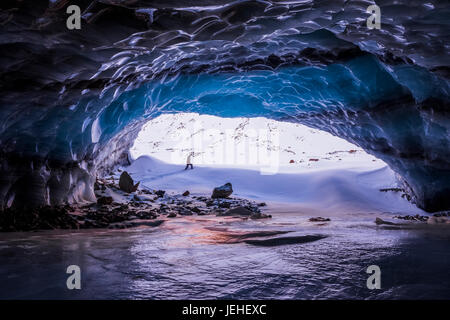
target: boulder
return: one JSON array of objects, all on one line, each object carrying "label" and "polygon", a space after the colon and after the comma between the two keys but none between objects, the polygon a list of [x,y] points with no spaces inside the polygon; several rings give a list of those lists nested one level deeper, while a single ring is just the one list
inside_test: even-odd
[{"label": "boulder", "polygon": [[123,171],[121,175],[120,174],[119,185],[120,190],[121,190],[127,193],[131,193],[136,191],[139,185],[139,181],[137,184],[134,184],[134,182],[130,175],[129,175],[127,171]]},{"label": "boulder", "polygon": [[227,183],[219,187],[214,188],[211,198],[225,198],[229,197],[232,193],[233,192],[232,185],[231,183]]},{"label": "boulder", "polygon": [[265,214],[258,212],[259,213],[254,213],[249,217],[252,219],[261,219],[272,218],[272,216],[270,215]]},{"label": "boulder", "polygon": [[327,222],[332,220],[328,218],[318,217],[313,217],[308,220],[311,222]]},{"label": "boulder", "polygon": [[190,192],[189,191],[185,191],[182,195],[183,196],[189,196]]}]

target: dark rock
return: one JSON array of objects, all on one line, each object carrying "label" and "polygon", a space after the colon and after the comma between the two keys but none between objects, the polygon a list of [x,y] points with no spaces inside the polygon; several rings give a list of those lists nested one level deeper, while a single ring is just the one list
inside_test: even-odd
[{"label": "dark rock", "polygon": [[233,192],[232,185],[231,183],[227,183],[219,187],[214,188],[211,198],[225,198],[229,197],[232,193]]},{"label": "dark rock", "polygon": [[264,202],[260,203],[259,202],[258,206],[263,207],[263,206],[267,206],[268,205]]},{"label": "dark rock", "polygon": [[119,184],[119,188],[123,191],[127,193],[132,193],[136,191],[139,185],[139,182],[135,184],[133,180],[127,171],[123,171],[121,175],[120,174]]},{"label": "dark rock", "polygon": [[221,208],[229,208],[231,207],[231,203],[227,202],[222,202],[217,205]]},{"label": "dark rock", "polygon": [[159,191],[155,191],[155,194],[159,196],[159,197],[163,197],[165,195],[165,191],[163,190],[157,190]]},{"label": "dark rock", "polygon": [[113,198],[110,196],[102,196],[97,199],[97,204],[102,205],[111,205],[113,202]]},{"label": "dark rock", "polygon": [[307,236],[287,237],[283,237],[275,238],[260,240],[245,240],[244,242],[248,244],[259,246],[276,246],[294,244],[300,244],[307,243],[320,240],[327,237],[328,236],[322,235],[305,235]]},{"label": "dark rock", "polygon": [[186,208],[182,208],[178,210],[178,213],[181,215],[186,216],[193,215],[192,211]]},{"label": "dark rock", "polygon": [[185,196],[187,196],[191,193],[189,191],[185,191],[182,195]]},{"label": "dark rock", "polygon": [[387,221],[383,220],[382,219],[377,217],[375,220],[375,223],[378,225],[384,224],[387,225],[392,225],[394,226],[398,224]]},{"label": "dark rock", "polygon": [[202,212],[201,211],[198,207],[193,207],[191,208],[190,209],[190,210],[198,214]]},{"label": "dark rock", "polygon": [[259,213],[254,213],[249,217],[252,219],[259,219],[272,218],[272,216],[270,215],[265,214],[258,212]]},{"label": "dark rock", "polygon": [[222,216],[250,216],[254,213],[253,212],[244,207],[237,207],[232,209],[218,215]]},{"label": "dark rock", "polygon": [[174,212],[172,212],[168,214],[167,217],[170,218],[176,217],[178,215]]},{"label": "dark rock", "polygon": [[144,220],[140,220],[136,221],[130,221],[126,222],[126,226],[127,228],[131,227],[148,226],[152,227],[156,227],[160,225],[165,221],[163,220],[148,221]]},{"label": "dark rock", "polygon": [[332,220],[328,218],[318,217],[313,217],[308,220],[311,222],[327,222]]}]

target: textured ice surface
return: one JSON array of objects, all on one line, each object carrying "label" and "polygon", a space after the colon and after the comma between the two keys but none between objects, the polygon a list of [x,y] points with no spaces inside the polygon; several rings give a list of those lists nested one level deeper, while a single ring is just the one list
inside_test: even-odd
[{"label": "textured ice surface", "polygon": [[91,185],[95,174],[101,174],[124,156],[144,121],[162,113],[188,111],[227,117],[240,116],[262,116],[279,120],[297,122],[327,131],[358,145],[387,163],[404,178],[420,207],[430,210],[450,209],[449,84],[449,1],[377,1],[382,13],[382,30],[368,30],[366,8],[374,1],[238,1],[225,5],[213,0],[196,2],[179,0],[166,1],[162,4],[150,4],[146,1],[77,1],[83,11],[82,30],[70,32],[66,27],[66,1],[9,1],[0,3],[2,21],[0,49],[0,143],[1,147],[0,192],[2,206],[29,204],[55,203],[92,199]]}]

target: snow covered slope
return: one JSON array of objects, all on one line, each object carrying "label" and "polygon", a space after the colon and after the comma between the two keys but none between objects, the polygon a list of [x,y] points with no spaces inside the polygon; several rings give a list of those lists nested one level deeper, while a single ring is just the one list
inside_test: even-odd
[{"label": "snow covered slope", "polygon": [[[235,196],[285,205],[289,204],[310,210],[318,210],[322,215],[367,212],[384,212],[421,213],[422,211],[396,193],[379,192],[383,188],[397,187],[396,175],[384,162],[371,156],[358,147],[342,139],[325,132],[307,127],[303,125],[276,121],[263,118],[223,118],[192,113],[181,114],[166,114],[150,121],[143,127],[130,152],[135,161],[126,170],[145,187],[179,193],[189,190],[193,194],[209,195],[212,189],[227,182],[232,182]],[[195,170],[184,170],[186,158],[190,152],[196,152],[193,161]]]},{"label": "snow covered slope", "polygon": [[164,114],[150,121],[143,127],[130,151],[132,158],[136,159],[141,156],[147,155],[168,163],[177,164],[185,164],[187,156],[191,152],[195,153],[193,160],[194,165],[260,169],[263,174],[270,174],[281,172],[300,172],[305,170],[341,168],[377,169],[386,166],[384,162],[368,154],[359,147],[329,133],[298,124],[272,120],[260,117],[256,118],[224,118],[193,113],[181,113],[177,114]]}]

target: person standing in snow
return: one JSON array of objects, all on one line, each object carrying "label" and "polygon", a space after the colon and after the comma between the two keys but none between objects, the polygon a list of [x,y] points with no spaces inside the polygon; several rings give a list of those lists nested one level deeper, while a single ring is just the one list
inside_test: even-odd
[{"label": "person standing in snow", "polygon": [[193,168],[193,166],[191,162],[191,158],[194,156],[194,152],[191,152],[188,156],[186,162],[187,163],[185,169],[186,170],[190,167],[192,170]]}]

